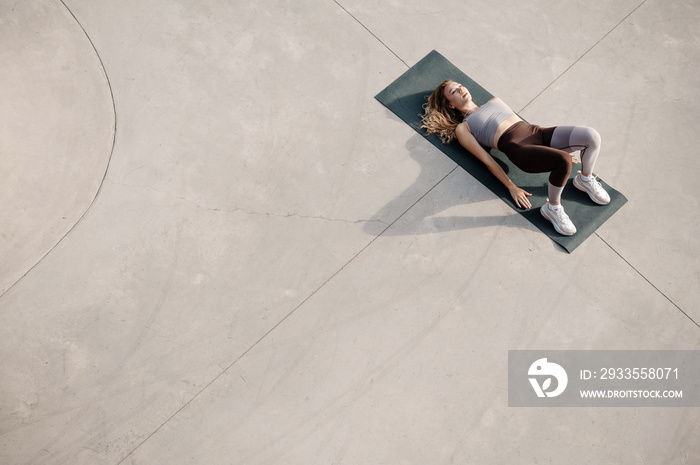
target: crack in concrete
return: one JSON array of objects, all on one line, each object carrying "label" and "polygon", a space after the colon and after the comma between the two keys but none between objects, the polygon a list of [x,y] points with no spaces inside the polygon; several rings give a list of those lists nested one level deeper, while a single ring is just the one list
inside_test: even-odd
[{"label": "crack in concrete", "polygon": [[154,186],[120,183],[112,181],[108,181],[110,184],[135,189],[144,189],[153,191],[182,201],[199,209],[204,211],[234,213],[239,212],[249,215],[282,218],[289,218],[293,217],[305,219],[312,219],[333,222],[338,222],[354,224],[375,223],[379,223],[388,226],[388,223],[379,219],[359,219],[355,220],[339,218],[333,218],[321,215],[305,215],[293,212],[282,213],[266,212],[261,212],[238,207],[234,208],[227,208],[207,206],[196,201],[164,190],[158,189]]}]

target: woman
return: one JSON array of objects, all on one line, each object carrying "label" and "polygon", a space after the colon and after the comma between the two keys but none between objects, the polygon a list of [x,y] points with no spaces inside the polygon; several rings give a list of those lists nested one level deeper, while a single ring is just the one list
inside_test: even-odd
[{"label": "woman", "polygon": [[508,189],[517,206],[523,208],[530,208],[531,204],[527,197],[532,195],[516,186],[508,177],[501,167],[483,147],[496,148],[506,154],[517,167],[528,173],[550,172],[548,187],[548,199],[539,211],[552,223],[557,232],[563,235],[574,235],[576,229],[561,205],[561,194],[572,170],[572,152],[579,150],[582,168],[574,179],[574,186],[587,193],[594,202],[601,205],[609,203],[610,197],[592,173],[601,145],[600,136],[594,129],[580,126],[562,126],[546,128],[528,124],[521,119],[503,102],[497,98],[492,99],[480,107],[474,103],[468,90],[460,84],[449,79],[441,83],[430,96],[425,108],[422,127],[430,134],[436,132],[444,143],[448,143],[456,137],[460,144],[485,164],[488,168]]}]

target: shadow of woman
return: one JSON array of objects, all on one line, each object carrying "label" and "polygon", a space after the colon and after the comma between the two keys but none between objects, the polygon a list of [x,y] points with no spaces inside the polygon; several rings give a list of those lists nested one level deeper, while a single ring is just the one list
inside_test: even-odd
[{"label": "shadow of woman", "polygon": [[[364,230],[369,235],[400,236],[426,234],[498,226],[510,226],[537,229],[527,222],[515,222],[507,221],[513,214],[486,216],[437,216],[442,212],[456,206],[490,200],[494,199],[494,194],[459,166],[455,166],[436,183],[434,156],[444,156],[433,150],[427,150],[425,138],[416,133],[407,141],[406,146],[411,156],[421,167],[420,174],[410,186],[396,198],[377,211],[369,221],[365,223]],[[546,186],[526,186],[525,190],[542,195],[546,192]],[[409,212],[414,220],[402,224],[400,228],[394,225]],[[507,174],[509,168],[498,160]],[[439,189],[439,194],[430,196],[432,192]],[[408,199],[416,199],[408,206]],[[420,208],[414,207],[420,202]]]}]

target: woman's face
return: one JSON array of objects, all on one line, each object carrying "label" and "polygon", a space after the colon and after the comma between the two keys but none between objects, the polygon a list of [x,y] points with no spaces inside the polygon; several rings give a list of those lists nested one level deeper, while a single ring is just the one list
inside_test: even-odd
[{"label": "woman's face", "polygon": [[445,86],[444,90],[444,94],[445,98],[449,101],[452,107],[458,108],[462,108],[466,104],[471,101],[471,95],[465,87],[458,83],[451,81]]}]

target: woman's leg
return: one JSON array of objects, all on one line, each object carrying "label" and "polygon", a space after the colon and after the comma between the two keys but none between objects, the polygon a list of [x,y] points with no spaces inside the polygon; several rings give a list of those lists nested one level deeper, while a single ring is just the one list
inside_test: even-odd
[{"label": "woman's leg", "polygon": [[554,128],[544,129],[538,126],[518,123],[512,129],[503,134],[499,142],[499,147],[509,158],[514,164],[524,171],[532,173],[550,172],[548,190],[549,197],[547,201],[540,209],[541,214],[550,221],[558,232],[564,235],[573,235],[577,230],[561,206],[561,194],[570,174],[572,167],[572,161],[570,156],[567,152],[551,147],[549,143],[551,139]]},{"label": "woman's leg", "polygon": [[598,132],[593,128],[581,126],[558,126],[553,130],[550,146],[551,147],[570,153],[576,151],[580,151],[580,157],[582,165],[582,175],[589,176],[593,173],[593,169],[600,151],[601,145],[601,138]]},{"label": "woman's leg", "polygon": [[548,198],[550,204],[555,206],[561,204],[561,195],[565,186],[557,186],[553,185],[550,180],[548,184]]},{"label": "woman's leg", "polygon": [[582,167],[580,174],[575,177],[573,182],[575,187],[587,193],[592,200],[600,205],[604,205],[610,202],[610,197],[593,175],[593,171],[601,146],[601,138],[598,132],[593,128],[581,126],[557,126],[551,134],[550,146],[570,153],[579,150]]},{"label": "woman's leg", "polygon": [[556,128],[543,128],[539,126],[525,123],[518,123],[500,137],[499,147],[517,167],[526,172],[533,173],[550,172],[548,188],[549,199],[552,206],[560,203],[561,193],[569,177],[572,167],[571,157],[564,151],[552,147],[550,143],[553,132]]},{"label": "woman's leg", "polygon": [[548,188],[550,203],[557,205],[560,203],[561,193],[569,177],[572,167],[572,163],[571,158],[568,153],[550,147],[537,145],[520,145],[505,152],[509,158],[517,167],[526,172],[531,173],[535,173],[550,172]]},{"label": "woman's leg", "polygon": [[576,233],[576,229],[561,205],[561,195],[570,173],[572,166],[571,158],[568,153],[545,146],[533,145],[520,146],[511,149],[506,153],[511,161],[523,171],[535,173],[550,171],[547,202],[540,209],[540,213],[553,224],[556,231],[563,235],[572,235]]}]

